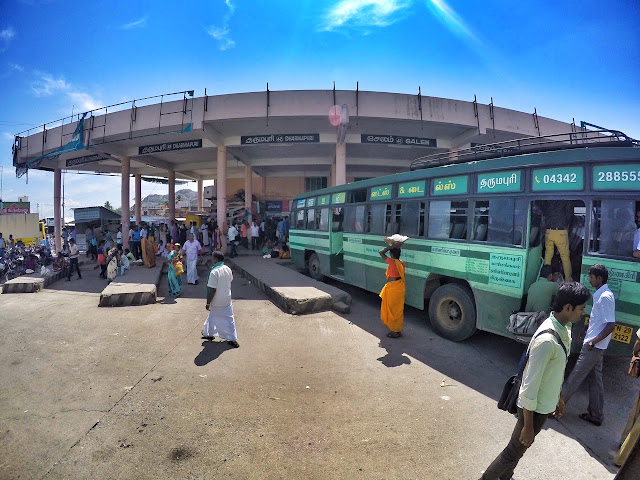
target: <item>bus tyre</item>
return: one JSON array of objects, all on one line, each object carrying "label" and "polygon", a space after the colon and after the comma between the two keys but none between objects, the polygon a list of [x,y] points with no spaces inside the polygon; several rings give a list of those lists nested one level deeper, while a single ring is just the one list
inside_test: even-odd
[{"label": "bus tyre", "polygon": [[310,276],[314,279],[318,281],[324,281],[324,276],[321,272],[320,260],[316,253],[312,253],[309,258],[308,263],[308,271]]},{"label": "bus tyre", "polygon": [[434,330],[441,336],[454,341],[461,341],[467,339],[475,333],[476,329],[476,311],[474,302],[471,292],[466,288],[457,284],[452,283],[443,285],[436,290],[431,297],[429,303],[429,317]]}]

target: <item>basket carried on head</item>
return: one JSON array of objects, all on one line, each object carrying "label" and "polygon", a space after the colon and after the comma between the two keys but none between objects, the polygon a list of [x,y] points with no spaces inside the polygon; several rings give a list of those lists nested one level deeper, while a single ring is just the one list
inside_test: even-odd
[{"label": "basket carried on head", "polygon": [[409,239],[409,237],[398,234],[394,234],[393,236],[387,237],[384,238],[385,243],[391,248],[402,248],[403,244]]}]

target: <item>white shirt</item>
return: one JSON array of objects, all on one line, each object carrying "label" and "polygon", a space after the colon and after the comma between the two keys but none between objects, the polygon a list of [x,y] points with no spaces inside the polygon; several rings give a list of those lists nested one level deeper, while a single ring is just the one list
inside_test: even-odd
[{"label": "white shirt", "polygon": [[233,226],[230,226],[228,232],[228,237],[229,241],[234,241],[238,234],[238,233],[237,229]]},{"label": "white shirt", "polygon": [[640,228],[638,228],[634,235],[633,246],[633,251],[640,250]]},{"label": "white shirt", "polygon": [[231,284],[233,277],[231,269],[226,264],[211,270],[209,276],[207,285],[211,288],[215,288],[216,292],[211,303],[212,306],[221,307],[225,307],[231,305],[232,302],[231,297]]},{"label": "white shirt", "polygon": [[[615,300],[614,295],[606,283],[593,294],[593,307],[590,316],[588,328],[583,344],[587,344],[602,332],[607,323],[615,323]],[[606,351],[611,338],[611,333],[606,338],[593,346]]]},{"label": "white shirt", "polygon": [[250,228],[251,236],[254,237],[258,237],[259,235],[259,227],[256,225],[252,225]]},{"label": "white shirt", "polygon": [[122,244],[122,232],[120,231],[118,231],[116,237],[116,243],[118,244]]},{"label": "white shirt", "polygon": [[196,240],[192,241],[186,241],[184,245],[182,250],[186,252],[187,261],[192,261],[197,259],[198,251],[202,249],[201,244]]},{"label": "white shirt", "polygon": [[147,236],[147,230],[144,228],[140,230],[140,237],[142,238],[146,238]]}]

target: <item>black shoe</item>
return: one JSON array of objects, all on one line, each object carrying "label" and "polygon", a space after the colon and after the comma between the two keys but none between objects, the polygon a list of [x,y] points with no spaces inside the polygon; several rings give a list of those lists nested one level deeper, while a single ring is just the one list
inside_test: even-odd
[{"label": "black shoe", "polygon": [[392,331],[386,334],[386,336],[390,338],[397,338],[401,336],[401,332],[392,332]]},{"label": "black shoe", "polygon": [[68,278],[65,280],[70,281],[71,280],[70,277],[66,277]]},{"label": "black shoe", "polygon": [[239,344],[237,341],[228,341],[227,343],[234,348],[239,348],[240,345]]}]

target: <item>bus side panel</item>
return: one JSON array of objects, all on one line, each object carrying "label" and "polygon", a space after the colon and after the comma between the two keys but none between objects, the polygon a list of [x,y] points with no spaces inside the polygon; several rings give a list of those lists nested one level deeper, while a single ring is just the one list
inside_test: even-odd
[{"label": "bus side panel", "polygon": [[365,245],[363,242],[363,235],[356,234],[344,233],[343,238],[344,266],[344,273],[345,282],[356,286],[360,288],[366,288],[366,278]]},{"label": "bus side panel", "polygon": [[298,268],[303,269],[306,267],[305,258],[305,253],[304,238],[300,236],[301,231],[297,230],[290,230],[290,238],[289,236],[291,258],[293,262]]},{"label": "bus side panel", "polygon": [[[616,326],[607,350],[607,355],[622,356],[629,355],[637,337],[636,333],[640,327],[640,262],[628,261],[583,255],[580,282],[587,287],[593,295],[595,291],[588,281],[588,269],[596,263],[604,264],[609,272],[608,285],[615,297],[616,309]],[[592,301],[590,298],[586,309],[587,313],[591,313]]]},{"label": "bus side panel", "polygon": [[499,295],[489,290],[486,290],[487,285],[482,285],[472,284],[472,290],[476,301],[477,317],[477,329],[505,336],[512,337],[511,333],[506,328],[508,324],[511,313],[520,310],[521,299],[512,296],[504,295]]}]

